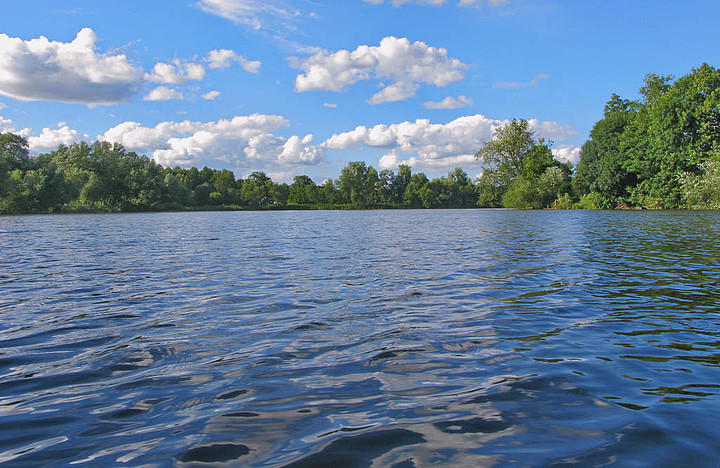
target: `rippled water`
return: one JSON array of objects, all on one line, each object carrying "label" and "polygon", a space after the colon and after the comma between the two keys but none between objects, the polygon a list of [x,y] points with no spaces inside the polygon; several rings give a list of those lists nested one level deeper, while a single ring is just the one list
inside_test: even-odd
[{"label": "rippled water", "polygon": [[436,211],[167,213],[163,214],[0,217],[0,461],[22,466],[190,466],[212,463],[245,466],[524,466],[528,465],[709,466],[720,460],[720,308],[720,213],[536,211]]}]

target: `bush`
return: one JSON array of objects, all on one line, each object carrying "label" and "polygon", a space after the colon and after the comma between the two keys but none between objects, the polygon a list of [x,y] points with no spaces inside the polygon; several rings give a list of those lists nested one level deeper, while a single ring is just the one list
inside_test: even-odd
[{"label": "bush", "polygon": [[542,206],[538,191],[535,184],[531,181],[521,176],[513,180],[505,193],[502,197],[503,206],[507,208],[528,209],[541,208]]},{"label": "bush", "polygon": [[572,198],[569,193],[568,195],[567,193],[558,198],[557,200],[557,204],[555,206],[556,209],[572,209],[573,207],[573,202]]},{"label": "bush", "polygon": [[601,209],[603,202],[603,197],[600,193],[594,192],[590,193],[582,196],[579,202],[574,204],[573,207],[575,209]]},{"label": "bush", "polygon": [[694,209],[703,209],[720,210],[720,160],[707,161],[703,166],[704,172],[700,174],[683,173],[679,177],[683,191],[682,198],[685,208]]}]

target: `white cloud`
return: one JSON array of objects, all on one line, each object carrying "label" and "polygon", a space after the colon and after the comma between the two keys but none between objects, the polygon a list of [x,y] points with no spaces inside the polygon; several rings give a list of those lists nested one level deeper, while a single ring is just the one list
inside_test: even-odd
[{"label": "white cloud", "polygon": [[500,81],[496,82],[493,86],[495,88],[510,89],[514,89],[535,86],[539,85],[541,81],[548,79],[549,75],[543,73],[539,73],[531,80],[527,82],[507,81]]},{"label": "white cloud", "polygon": [[[242,24],[255,30],[268,29],[286,30],[291,28],[290,24],[302,16],[301,12],[295,8],[296,0],[198,0],[196,6],[206,12],[226,19],[238,24]],[[313,16],[310,12],[307,16]]]},{"label": "white cloud", "polygon": [[269,178],[275,182],[288,182],[292,181],[293,177],[297,175],[294,171],[275,171],[266,173]]},{"label": "white cloud", "polygon": [[202,99],[209,100],[214,100],[222,94],[218,91],[211,91],[207,93],[203,95],[202,94]]},{"label": "white cloud", "polygon": [[199,81],[203,79],[205,75],[205,68],[201,65],[193,63],[183,63],[176,59],[173,63],[166,63],[160,62],[155,65],[151,74],[145,74],[145,79],[152,82],[168,84],[184,84],[191,80],[195,81]]},{"label": "white cloud", "polygon": [[254,136],[248,140],[248,143],[244,150],[244,152],[248,159],[260,160],[269,158],[282,152],[284,141],[284,139],[269,133],[262,133],[262,134]]},{"label": "white cloud", "polygon": [[69,128],[68,126],[61,122],[56,129],[44,128],[39,136],[28,138],[29,147],[30,151],[35,152],[52,151],[61,145],[68,145],[82,141],[90,142],[88,134],[82,134],[75,130]]},{"label": "white cloud", "polygon": [[566,125],[562,125],[553,121],[540,121],[537,119],[529,119],[528,122],[531,129],[535,134],[536,137],[548,140],[564,140],[577,135],[577,131]]},{"label": "white cloud", "polygon": [[423,103],[424,107],[431,109],[454,109],[471,106],[473,104],[473,100],[465,96],[460,96],[457,98],[451,97],[453,96],[449,96],[440,101],[428,101]]},{"label": "white cloud", "polygon": [[51,41],[42,36],[28,41],[0,34],[0,94],[26,101],[47,100],[71,103],[100,104],[112,104],[126,100],[137,92],[142,81],[142,71],[130,63],[125,55],[121,54],[114,55],[97,53],[95,44],[98,38],[91,28],[83,28],[71,43]]},{"label": "white cloud", "polygon": [[291,60],[291,65],[305,72],[296,76],[295,89],[300,92],[315,90],[341,91],[360,81],[368,80],[389,81],[389,84],[380,83],[381,89],[367,101],[372,104],[404,100],[414,95],[421,83],[442,87],[463,79],[464,74],[463,70],[469,66],[455,58],[449,58],[446,49],[433,47],[419,41],[411,43],[407,38],[398,38],[390,36],[383,39],[378,46],[361,45],[352,51],[342,49],[333,53],[319,52],[308,58]]},{"label": "white cloud", "polygon": [[247,146],[244,151],[246,155],[249,159],[262,160],[275,159],[283,164],[314,164],[321,161],[324,155],[321,147],[311,145],[313,138],[312,134],[307,135],[302,139],[298,136],[292,136],[287,139],[269,134],[261,134],[250,139]]},{"label": "white cloud", "polygon": [[4,103],[0,102],[0,110],[4,109],[7,106]]},{"label": "white cloud", "polygon": [[327,108],[337,108],[338,105],[335,103],[323,103],[323,106]]},{"label": "white cloud", "polygon": [[403,101],[415,95],[420,86],[419,84],[412,82],[396,82],[398,83],[393,83],[383,88],[366,101],[370,104],[376,105],[388,102],[394,102]]},{"label": "white cloud", "polygon": [[27,138],[31,130],[30,128],[24,128],[20,130],[16,129],[11,119],[6,119],[0,116],[0,133],[13,133],[17,135],[22,136]]},{"label": "white cloud", "polygon": [[177,122],[163,122],[151,128],[143,127],[139,122],[127,121],[116,126],[106,131],[104,135],[97,136],[101,140],[119,143],[131,150],[143,153],[147,153],[159,148],[167,148],[167,142],[169,138],[178,135],[188,134],[200,129],[203,124],[189,121]]},{"label": "white cloud", "polygon": [[[344,150],[359,146],[382,148],[389,150],[381,157],[379,166],[385,170],[403,164],[433,169],[449,168],[460,165],[477,164],[474,156],[481,146],[491,138],[495,129],[508,123],[508,120],[490,119],[480,114],[458,118],[446,124],[433,124],[427,118],[388,125],[379,124],[372,127],[359,126],[351,131],[334,135],[322,143],[322,147],[335,150]],[[537,137],[560,140],[572,136],[577,133],[569,127],[553,122],[540,122],[536,118],[528,121]]]},{"label": "white cloud", "polygon": [[260,19],[257,16],[262,7],[252,0],[199,0],[196,5],[200,8],[208,13],[222,17],[236,23],[243,23],[257,29],[261,27]]},{"label": "white cloud", "polygon": [[417,167],[435,170],[446,169],[466,165],[477,164],[477,161],[473,155],[461,155],[449,157],[437,160],[422,160],[413,156],[406,159],[401,159],[397,151],[393,150],[385,154],[380,159],[378,165],[379,169],[386,169],[390,170],[395,169],[400,165],[407,165],[411,167]]},{"label": "white cloud", "polygon": [[298,136],[292,136],[285,141],[282,152],[278,155],[278,159],[281,163],[300,164],[314,164],[323,159],[322,149],[317,146],[312,146],[313,134],[308,134],[302,139]]},{"label": "white cloud", "polygon": [[0,117],[0,133],[11,133],[15,131],[15,129],[13,123],[11,119],[6,119],[1,116]]},{"label": "white cloud", "polygon": [[180,92],[176,90],[168,88],[164,86],[159,86],[153,90],[146,96],[142,99],[149,101],[181,100],[185,99],[184,95]]},{"label": "white cloud", "polygon": [[573,164],[577,164],[580,160],[581,147],[572,145],[562,145],[551,150],[555,159],[562,162],[569,162]]},{"label": "white cloud", "polygon": [[286,138],[272,134],[281,128],[288,126],[289,122],[281,116],[275,115],[254,114],[247,116],[237,116],[232,119],[207,122],[164,122],[152,128],[144,127],[136,122],[126,122],[108,130],[99,139],[123,144],[128,149],[140,152],[151,152],[153,159],[165,166],[183,166],[196,165],[201,161],[215,160],[240,167],[252,159],[257,164],[273,167],[301,164],[314,164],[320,162],[324,157],[322,148],[312,145],[312,134],[302,138],[293,136]]},{"label": "white cloud", "polygon": [[209,68],[214,69],[227,69],[233,62],[237,62],[244,70],[250,73],[259,73],[262,63],[259,61],[251,61],[242,55],[238,55],[235,51],[227,49],[216,50],[210,51],[206,60],[209,62]]}]

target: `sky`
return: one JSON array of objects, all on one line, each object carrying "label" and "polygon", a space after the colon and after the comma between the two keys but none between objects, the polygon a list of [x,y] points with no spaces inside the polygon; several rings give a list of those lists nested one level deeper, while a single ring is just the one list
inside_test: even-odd
[{"label": "sky", "polygon": [[27,138],[33,155],[52,151],[62,144],[101,140],[119,143],[166,166],[227,168],[239,178],[261,170],[278,182],[291,182],[294,175],[308,175],[318,182],[337,177],[349,161],[363,161],[382,171],[405,163],[433,178],[460,167],[475,177],[482,169],[474,155],[497,128],[514,118],[529,120],[536,137],[550,141],[556,159],[577,162],[582,145],[612,93],[634,100],[646,73],[681,76],[704,62],[720,67],[720,2],[711,0],[297,0],[30,0],[4,3],[0,29],[0,132],[15,132]]}]

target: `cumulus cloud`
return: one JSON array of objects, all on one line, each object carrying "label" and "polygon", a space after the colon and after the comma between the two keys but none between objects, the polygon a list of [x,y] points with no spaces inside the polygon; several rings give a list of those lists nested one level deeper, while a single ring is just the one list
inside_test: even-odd
[{"label": "cumulus cloud", "polygon": [[16,129],[12,120],[10,119],[6,119],[0,116],[0,133],[13,133],[21,136],[26,137],[30,134],[31,128],[24,128],[20,130]]},{"label": "cumulus cloud", "polygon": [[98,53],[96,48],[97,36],[90,28],[83,28],[72,42],[67,43],[49,40],[43,36],[27,41],[0,33],[0,93],[16,99],[30,101],[47,100],[71,103],[100,104],[112,104],[126,100],[138,91],[143,79],[142,70],[129,62],[126,56],[122,54]]},{"label": "cumulus cloud", "polygon": [[244,151],[249,159],[269,159],[276,158],[279,162],[287,164],[314,164],[323,159],[323,153],[320,147],[312,145],[313,135],[309,134],[302,138],[298,136],[292,136],[286,139],[270,134],[262,134],[250,139],[247,146]]},{"label": "cumulus cloud", "polygon": [[176,59],[173,63],[166,63],[160,62],[155,65],[152,73],[144,75],[146,80],[158,83],[169,84],[184,84],[191,80],[195,81],[199,81],[203,79],[205,75],[205,69],[202,65],[193,63],[183,63]]},{"label": "cumulus cloud", "polygon": [[308,134],[302,139],[298,136],[292,136],[285,141],[282,152],[278,156],[278,160],[283,163],[300,164],[314,164],[320,161],[323,155],[321,148],[311,145],[313,138],[313,134]]},{"label": "cumulus cloud", "polygon": [[181,100],[185,99],[184,95],[180,92],[176,90],[168,88],[164,86],[159,86],[153,90],[146,96],[142,99],[149,101]]},{"label": "cumulus cloud", "polygon": [[290,124],[283,116],[255,114],[247,116],[237,116],[231,119],[208,122],[163,122],[152,128],[144,127],[136,122],[126,122],[108,130],[99,139],[123,144],[128,149],[140,152],[151,152],[153,159],[164,166],[184,165],[195,165],[200,161],[213,160],[242,167],[250,160],[273,167],[303,164],[316,164],[324,158],[323,148],[312,145],[312,134],[302,138],[295,136],[285,138],[272,133]]},{"label": "cumulus cloud", "polygon": [[508,81],[498,81],[492,86],[496,88],[509,89],[514,89],[535,86],[539,85],[541,81],[548,79],[549,75],[543,73],[539,73],[531,80],[526,82]]},{"label": "cumulus cloud", "polygon": [[238,63],[244,70],[250,73],[259,73],[262,63],[259,61],[251,61],[242,55],[238,55],[235,51],[227,49],[216,50],[210,51],[206,60],[209,62],[209,68],[214,69],[226,69],[234,62]]},{"label": "cumulus cloud", "polygon": [[[295,87],[298,92],[317,90],[342,91],[359,81],[376,80],[380,82],[381,89],[367,101],[372,104],[404,100],[414,95],[421,84],[425,84],[443,87],[463,79],[466,65],[458,59],[448,57],[447,49],[428,46],[425,42],[411,42],[406,38],[398,38],[390,36],[383,39],[378,46],[362,45],[352,51],[342,49],[333,53],[319,52],[307,58],[291,60],[291,65],[305,72],[296,76]],[[389,85],[382,82],[389,81]]]},{"label": "cumulus cloud", "polygon": [[222,94],[218,91],[211,91],[207,93],[203,95],[202,94],[202,99],[209,100],[214,100]]},{"label": "cumulus cloud", "polygon": [[68,145],[82,141],[89,142],[90,140],[88,135],[69,128],[67,124],[60,122],[57,129],[44,128],[39,136],[32,136],[28,138],[29,149],[33,152],[41,152],[52,151],[61,145]]},{"label": "cumulus cloud", "polygon": [[[446,124],[435,124],[426,119],[422,119],[387,125],[382,124],[371,127],[359,126],[353,130],[339,134],[335,134],[322,143],[322,147],[335,150],[346,150],[354,147],[363,146],[374,148],[382,148],[387,150],[380,160],[379,166],[384,169],[390,169],[400,164],[435,169],[448,168],[460,165],[476,164],[475,154],[485,142],[492,138],[494,131],[501,126],[507,124],[508,120],[491,119],[479,114],[458,118]],[[573,136],[576,132],[569,127],[553,122],[542,122],[534,119],[528,121],[536,136],[548,139],[559,140]]]},{"label": "cumulus cloud", "polygon": [[142,126],[139,122],[127,121],[107,130],[103,135],[98,136],[98,139],[106,141],[119,143],[131,150],[143,153],[148,153],[160,148],[167,148],[167,141],[173,136],[193,133],[201,128],[202,124],[195,122],[188,121],[176,122],[162,122],[151,128]]},{"label": "cumulus cloud", "polygon": [[552,151],[554,158],[562,162],[568,162],[573,164],[577,164],[580,160],[581,147],[572,145],[562,145],[555,148],[553,148]]},{"label": "cumulus cloud", "polygon": [[465,96],[460,96],[457,98],[451,97],[453,96],[449,96],[440,101],[428,101],[423,103],[424,107],[431,109],[454,109],[471,106],[473,104],[473,100]]}]

